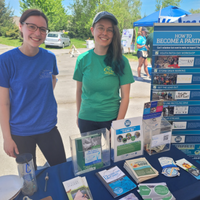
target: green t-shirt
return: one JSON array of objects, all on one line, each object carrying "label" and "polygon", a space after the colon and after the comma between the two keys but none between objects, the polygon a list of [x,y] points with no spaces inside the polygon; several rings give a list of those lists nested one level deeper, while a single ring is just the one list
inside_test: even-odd
[{"label": "green t-shirt", "polygon": [[80,55],[77,59],[76,65],[73,78],[75,80],[82,82],[82,88],[81,105],[79,114],[79,118],[84,120],[97,121],[99,122],[112,120],[117,117],[121,99],[119,95],[119,90],[121,85],[129,84],[134,82],[134,80],[130,66],[128,60],[123,56],[125,62],[124,75],[118,77],[114,72],[111,67],[105,65],[104,60],[106,55],[100,56],[94,53],[93,49]]},{"label": "green t-shirt", "polygon": [[150,33],[147,38],[146,43],[147,46],[150,45],[149,54],[149,55],[152,59],[153,44],[153,33]]}]

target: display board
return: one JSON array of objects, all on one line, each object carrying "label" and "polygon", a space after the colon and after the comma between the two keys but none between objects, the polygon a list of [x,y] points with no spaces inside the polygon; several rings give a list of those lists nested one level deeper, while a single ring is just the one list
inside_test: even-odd
[{"label": "display board", "polygon": [[151,92],[151,101],[160,100],[164,100],[163,112],[163,116],[171,123],[173,128],[172,135],[172,142],[180,149],[188,155],[200,161],[200,101],[200,40],[199,36],[200,28],[198,24],[193,23],[177,24],[174,23],[170,24],[155,24],[154,28],[152,69]]},{"label": "display board", "polygon": [[123,29],[121,41],[121,44],[123,48],[126,47],[132,49],[130,50],[134,50],[134,44],[132,43],[133,39],[133,35],[134,33],[133,29]]}]

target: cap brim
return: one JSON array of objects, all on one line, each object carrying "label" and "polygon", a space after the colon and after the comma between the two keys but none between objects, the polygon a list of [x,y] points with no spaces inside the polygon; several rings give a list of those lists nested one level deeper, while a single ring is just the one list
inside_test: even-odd
[{"label": "cap brim", "polygon": [[108,15],[106,16],[102,16],[98,21],[101,19],[111,19],[114,23],[116,26],[118,23],[118,21],[116,20],[117,19],[112,16]]},{"label": "cap brim", "polygon": [[117,26],[118,22],[117,19],[114,17],[110,15],[105,15],[101,17],[97,20],[95,20],[93,24],[97,23],[99,20],[104,19],[109,19],[113,21],[115,26],[116,24]]}]

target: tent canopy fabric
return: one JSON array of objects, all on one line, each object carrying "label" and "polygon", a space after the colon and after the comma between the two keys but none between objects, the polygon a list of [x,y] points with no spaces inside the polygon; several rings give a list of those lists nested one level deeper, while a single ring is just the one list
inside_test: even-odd
[{"label": "tent canopy fabric", "polygon": [[[160,11],[155,12],[144,18],[133,23],[133,26],[144,26],[148,27],[149,26],[153,26],[154,23],[158,23],[159,21],[159,13],[161,17],[162,16],[167,16],[172,18],[173,17],[179,17],[184,15],[188,15],[192,13],[183,10],[175,6],[169,6],[167,7],[162,9],[160,13]],[[169,19],[168,23],[170,21]]]},{"label": "tent canopy fabric", "polygon": [[179,17],[177,21],[174,22],[177,23],[200,23],[200,13],[196,13],[198,14],[193,14],[182,17]]}]

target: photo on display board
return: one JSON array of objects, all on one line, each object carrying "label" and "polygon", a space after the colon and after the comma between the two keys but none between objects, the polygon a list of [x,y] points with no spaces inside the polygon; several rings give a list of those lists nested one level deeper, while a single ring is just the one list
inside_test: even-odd
[{"label": "photo on display board", "polygon": [[177,91],[167,91],[162,90],[158,91],[153,91],[152,98],[153,101],[159,100],[168,101],[173,101],[177,100],[175,98],[175,92]]},{"label": "photo on display board", "polygon": [[144,105],[144,109],[150,108],[151,106],[151,102],[146,103]]},{"label": "photo on display board", "polygon": [[172,105],[164,105],[163,108],[163,116],[166,117],[170,116],[174,116],[174,106]]},{"label": "photo on display board", "polygon": [[177,74],[155,74],[153,77],[153,84],[156,85],[176,85],[177,83]]},{"label": "photo on display board", "polygon": [[199,67],[200,59],[200,58],[196,57],[190,57],[178,56],[175,55],[171,56],[155,56],[154,68],[157,69],[161,69],[166,68],[164,69],[172,68],[176,68],[193,67]]},{"label": "photo on display board", "polygon": [[179,57],[181,56],[155,56],[154,68],[156,69],[157,68],[180,68],[179,63]]}]

